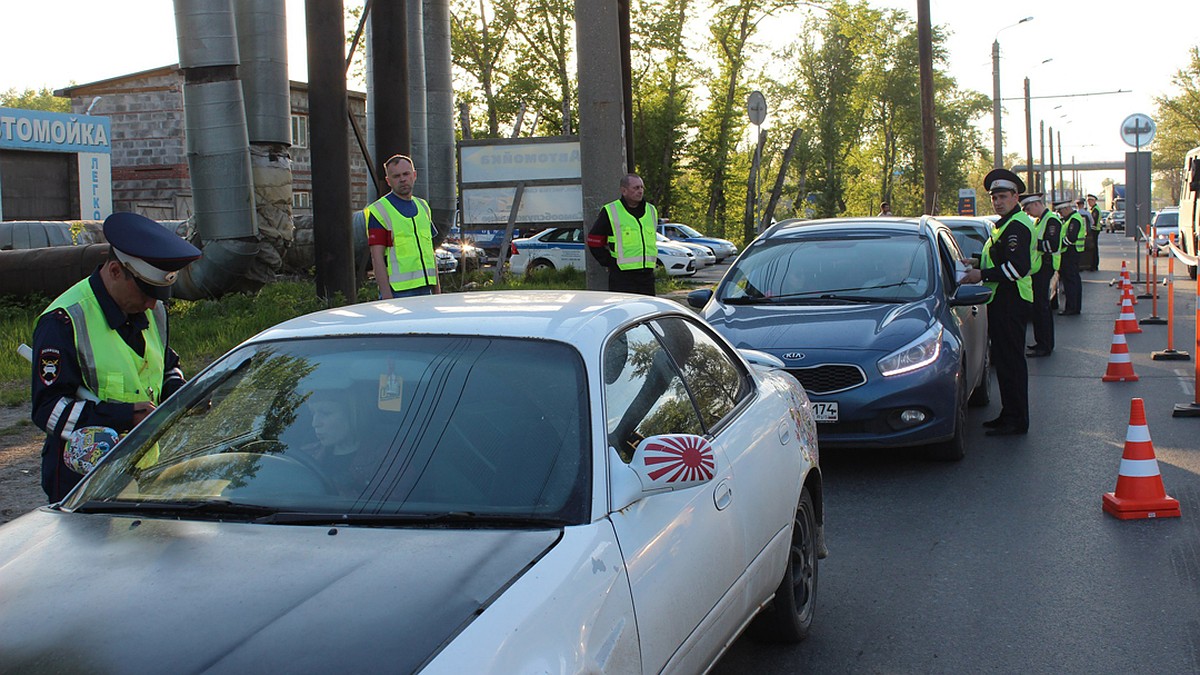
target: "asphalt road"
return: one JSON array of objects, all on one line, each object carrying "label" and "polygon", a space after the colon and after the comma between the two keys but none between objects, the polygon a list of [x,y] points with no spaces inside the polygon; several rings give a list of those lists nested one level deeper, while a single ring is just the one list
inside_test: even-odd
[{"label": "asphalt road", "polygon": [[[1190,352],[1189,361],[1154,361],[1150,353],[1167,347],[1167,326],[1143,326],[1143,333],[1126,336],[1138,382],[1101,382],[1110,358],[1119,290],[1107,284],[1118,273],[1123,253],[1133,271],[1133,243],[1118,234],[1101,234],[1101,272],[1084,272],[1083,315],[1055,318],[1057,347],[1052,357],[1029,360],[1032,424],[1028,437],[987,438],[979,424],[999,413],[999,396],[993,380],[991,406],[971,410],[968,456],[958,463],[935,463],[905,451],[828,451],[820,456],[826,482],[826,532],[830,554],[819,567],[818,605],[812,633],[802,645],[780,647],[739,640],[715,668],[714,673],[1200,673],[1200,418],[1172,418],[1174,404],[1193,402],[1196,371],[1196,286],[1176,266],[1175,349]],[[1115,488],[1133,397],[1144,398],[1148,425],[1167,493],[1181,501],[1182,518],[1121,521],[1101,512],[1102,494]],[[1140,300],[1134,311],[1140,320],[1151,315],[1150,300]],[[1167,317],[1164,294],[1156,315]]]}]

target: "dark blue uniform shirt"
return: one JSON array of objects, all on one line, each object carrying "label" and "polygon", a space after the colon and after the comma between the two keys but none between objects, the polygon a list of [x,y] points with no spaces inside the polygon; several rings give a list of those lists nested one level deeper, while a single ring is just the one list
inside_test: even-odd
[{"label": "dark blue uniform shirt", "polygon": [[[62,459],[63,440],[77,429],[92,426],[110,427],[122,434],[133,428],[133,403],[103,402],[97,403],[78,399],[75,392],[83,383],[82,371],[77,354],[72,323],[65,311],[59,309],[40,317],[33,334],[32,401],[32,421],[47,433],[42,453],[42,485],[51,503],[58,501],[83,477],[66,467]],[[144,330],[149,327],[145,313],[126,315],[106,290],[98,269],[88,279],[110,327],[137,353],[144,354],[145,346]],[[177,353],[168,347],[164,356],[164,379],[159,400],[164,400],[184,383]]]}]

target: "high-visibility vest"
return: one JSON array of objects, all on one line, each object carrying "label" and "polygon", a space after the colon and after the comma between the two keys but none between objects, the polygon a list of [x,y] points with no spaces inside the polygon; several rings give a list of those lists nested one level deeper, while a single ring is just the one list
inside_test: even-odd
[{"label": "high-visibility vest", "polygon": [[[1037,240],[1035,224],[1024,211],[1018,211],[1000,227],[993,227],[991,234],[982,251],[980,269],[985,270],[995,267],[995,262],[991,256],[991,250],[1001,239],[1008,227],[1014,223],[1027,228],[1030,234],[1030,255],[1031,265],[1037,250]],[[1015,280],[1015,284],[1022,299],[1028,302],[1033,302],[1032,281],[1031,274],[1027,274]],[[999,286],[999,282],[984,281],[984,285],[992,289],[993,293],[987,302],[990,303],[995,297],[995,292]]]},{"label": "high-visibility vest", "polygon": [[[1081,252],[1085,249],[1086,223],[1079,211],[1075,211],[1063,221],[1061,233],[1062,233],[1062,247],[1064,250],[1069,247],[1073,247],[1077,252]],[[1070,239],[1068,234],[1072,220],[1078,221],[1079,226],[1077,230],[1075,241]]]},{"label": "high-visibility vest", "polygon": [[1099,232],[1101,229],[1100,216],[1101,214],[1099,206],[1091,206],[1090,211],[1092,218],[1092,230]]},{"label": "high-visibility vest", "polygon": [[144,333],[145,340],[144,355],[139,355],[109,325],[89,280],[85,278],[67,290],[45,309],[44,314],[62,308],[72,320],[76,350],[85,386],[101,400],[129,403],[151,401],[157,405],[160,401],[166,349],[166,312],[162,303],[158,301],[153,309],[146,312],[148,326]]},{"label": "high-visibility vest", "polygon": [[384,251],[390,287],[395,291],[404,291],[429,286],[436,286],[438,282],[436,257],[434,253],[431,216],[428,204],[423,199],[412,197],[419,211],[415,217],[406,217],[399,212],[385,195],[367,207],[367,222],[372,215],[390,232],[393,244]]},{"label": "high-visibility vest", "polygon": [[656,226],[658,219],[656,207],[649,203],[645,203],[645,212],[640,220],[626,210],[619,199],[605,205],[612,231],[608,241],[613,244],[618,267],[622,270],[653,269],[657,261]]},{"label": "high-visibility vest", "polygon": [[[1036,235],[1040,252],[1037,269],[1032,269],[1031,274],[1039,271],[1047,256],[1049,256],[1055,271],[1060,270],[1061,254],[1061,219],[1051,209],[1046,209],[1036,223]],[[1058,237],[1052,241],[1045,240],[1046,232],[1052,222],[1058,222],[1060,228]],[[1051,250],[1046,250],[1047,246]]]}]

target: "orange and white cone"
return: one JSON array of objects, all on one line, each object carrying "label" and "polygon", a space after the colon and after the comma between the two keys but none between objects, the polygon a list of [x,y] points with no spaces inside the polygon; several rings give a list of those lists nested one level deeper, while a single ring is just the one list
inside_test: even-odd
[{"label": "orange and white cone", "polygon": [[1111,344],[1110,357],[1106,372],[1102,377],[1102,381],[1106,382],[1125,381],[1138,381],[1138,376],[1134,373],[1125,336],[1119,329],[1120,320],[1115,328]]},{"label": "orange and white cone", "polygon": [[1130,300],[1127,296],[1122,302],[1121,313],[1118,318],[1115,325],[1115,331],[1122,334],[1134,334],[1143,332],[1134,313]]},{"label": "orange and white cone", "polygon": [[1115,492],[1104,493],[1102,500],[1103,511],[1119,519],[1131,519],[1181,517],[1179,501],[1166,495],[1145,417],[1143,398],[1132,398],[1130,419]]},{"label": "orange and white cone", "polygon": [[1122,289],[1126,285],[1131,285],[1131,280],[1129,272],[1126,263],[1126,261],[1122,260],[1121,267],[1120,277],[1122,280],[1121,285]]},{"label": "orange and white cone", "polygon": [[1122,305],[1127,299],[1132,306],[1138,303],[1137,298],[1132,285],[1126,278],[1122,282],[1121,294],[1117,304]]}]

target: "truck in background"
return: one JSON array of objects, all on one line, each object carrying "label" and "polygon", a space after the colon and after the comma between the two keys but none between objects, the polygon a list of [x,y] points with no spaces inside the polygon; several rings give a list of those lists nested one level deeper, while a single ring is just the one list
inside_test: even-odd
[{"label": "truck in background", "polygon": [[[1200,230],[1198,200],[1200,196],[1200,146],[1189,151],[1185,156],[1179,206],[1179,246],[1189,255],[1196,256],[1200,245]],[[1197,265],[1187,265],[1188,273],[1191,279],[1197,279]]]},{"label": "truck in background", "polygon": [[1125,186],[1121,184],[1109,183],[1103,186],[1101,197],[1101,208],[1109,211],[1108,220],[1105,224],[1107,231],[1112,232],[1118,230],[1125,231]]}]

